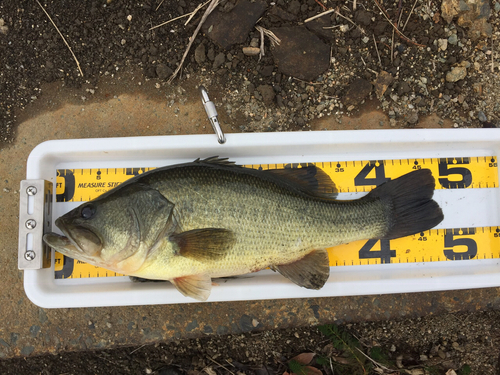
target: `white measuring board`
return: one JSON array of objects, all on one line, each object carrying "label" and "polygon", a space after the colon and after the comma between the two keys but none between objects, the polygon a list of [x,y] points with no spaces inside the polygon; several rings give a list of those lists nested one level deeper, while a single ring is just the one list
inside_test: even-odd
[{"label": "white measuring board", "polygon": [[[156,167],[192,161],[196,159],[214,156],[226,157],[242,165],[380,160],[485,157],[496,157],[500,155],[500,129],[414,129],[410,130],[379,130],[227,134],[227,143],[219,145],[214,135],[192,135],[47,141],[37,146],[29,156],[27,167],[27,179],[46,179],[56,185],[56,171],[62,169],[129,168]],[[225,301],[362,295],[464,289],[500,286],[500,259],[496,257],[483,259],[479,256],[475,259],[358,265],[330,268],[330,278],[323,288],[316,291],[299,287],[279,274],[266,270],[236,279],[216,281],[208,301]],[[127,277],[107,277],[54,279],[54,255],[51,268],[24,271],[24,288],[29,299],[38,306],[49,308],[188,303],[198,302],[184,296],[169,283],[131,283]],[[500,188],[441,189],[435,191],[434,198],[442,208],[445,219],[435,228],[443,230],[453,228],[492,228],[500,225]],[[57,202],[54,196],[53,221],[82,202]],[[355,199],[367,193],[339,193],[339,199]],[[457,238],[450,232],[447,246],[458,245]],[[493,250],[480,248],[478,254]]]}]

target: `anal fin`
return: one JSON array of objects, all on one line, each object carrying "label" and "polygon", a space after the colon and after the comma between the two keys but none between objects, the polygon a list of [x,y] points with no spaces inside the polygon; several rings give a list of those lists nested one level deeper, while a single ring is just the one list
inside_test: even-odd
[{"label": "anal fin", "polygon": [[277,265],[272,267],[285,277],[289,279],[296,284],[307,289],[321,289],[329,278],[329,271],[330,271],[328,254],[325,249],[318,249],[312,251],[302,258],[294,262],[282,265]]},{"label": "anal fin", "polygon": [[179,292],[180,292],[185,296],[193,298],[200,301],[206,301],[211,293],[212,282],[210,277],[206,275],[202,274],[200,275],[193,275],[185,276],[177,278],[170,280]]}]

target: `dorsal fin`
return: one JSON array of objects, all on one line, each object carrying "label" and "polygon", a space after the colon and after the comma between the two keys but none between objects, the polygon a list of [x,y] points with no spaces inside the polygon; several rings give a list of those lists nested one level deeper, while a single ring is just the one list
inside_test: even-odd
[{"label": "dorsal fin", "polygon": [[214,156],[203,159],[198,158],[193,162],[198,163],[206,163],[220,165],[242,167],[240,166],[235,164],[235,162],[229,160],[229,158],[222,158],[218,156]]},{"label": "dorsal fin", "polygon": [[327,174],[322,170],[314,165],[308,165],[310,166],[299,168],[273,169],[266,170],[265,172],[278,176],[290,182],[298,187],[302,191],[312,196],[324,198],[334,199],[338,196],[338,191],[335,184]]},{"label": "dorsal fin", "polygon": [[338,191],[335,184],[327,174],[322,170],[314,165],[309,165],[305,167],[297,168],[272,169],[266,170],[258,170],[249,168],[245,168],[231,161],[227,158],[221,158],[217,156],[202,159],[198,158],[193,162],[197,163],[201,163],[246,169],[250,174],[259,175],[263,173],[272,175],[278,178],[304,193],[316,197],[330,199],[334,199],[338,196]]}]

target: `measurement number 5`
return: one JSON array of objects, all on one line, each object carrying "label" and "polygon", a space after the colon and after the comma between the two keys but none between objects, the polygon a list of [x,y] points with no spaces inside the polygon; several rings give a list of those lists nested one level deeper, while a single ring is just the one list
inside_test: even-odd
[{"label": "measurement number 5", "polygon": [[[445,257],[450,260],[466,260],[474,258],[477,254],[477,244],[474,239],[470,238],[456,238],[457,236],[464,235],[471,235],[475,234],[474,228],[465,228],[463,229],[447,229],[445,234],[444,241],[444,247],[445,245],[444,253]],[[467,250],[465,251],[461,248],[462,251],[457,251],[453,249],[461,246],[465,246]]]}]

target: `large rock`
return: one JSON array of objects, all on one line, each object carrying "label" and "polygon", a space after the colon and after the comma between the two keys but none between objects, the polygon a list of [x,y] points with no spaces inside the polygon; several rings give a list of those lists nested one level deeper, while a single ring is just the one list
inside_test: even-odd
[{"label": "large rock", "polygon": [[342,101],[344,105],[349,106],[355,106],[361,103],[371,92],[373,87],[371,83],[361,78],[357,78],[350,84],[347,92]]},{"label": "large rock", "polygon": [[443,0],[441,7],[442,17],[449,23],[456,17],[458,17],[457,24],[460,26],[469,28],[468,34],[472,39],[476,39],[482,36],[487,37],[491,36],[492,32],[492,27],[487,21],[491,14],[491,9],[489,0]]},{"label": "large rock", "polygon": [[317,36],[302,26],[274,28],[270,30],[281,40],[280,45],[275,45],[272,49],[272,53],[279,70],[283,73],[303,80],[310,81],[314,80],[329,67],[330,59],[330,46],[321,41]]},{"label": "large rock", "polygon": [[253,28],[258,19],[262,16],[267,6],[266,2],[259,0],[252,2],[245,0],[240,0],[230,12],[226,13],[222,13],[216,10],[211,13],[203,25],[202,29],[210,39],[225,49],[229,49],[232,45],[245,42],[250,32]]}]

